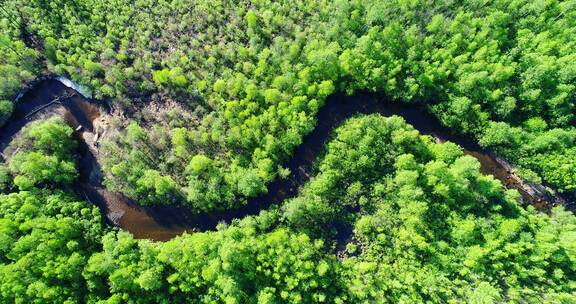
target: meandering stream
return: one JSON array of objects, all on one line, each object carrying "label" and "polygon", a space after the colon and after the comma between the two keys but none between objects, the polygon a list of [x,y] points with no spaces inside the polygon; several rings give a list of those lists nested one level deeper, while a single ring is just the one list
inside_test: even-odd
[{"label": "meandering stream", "polygon": [[162,241],[170,239],[185,232],[202,231],[214,229],[221,222],[229,223],[234,219],[255,214],[290,197],[297,195],[299,188],[307,182],[313,173],[312,167],[334,129],[347,119],[358,114],[380,113],[385,116],[397,115],[402,117],[422,134],[431,135],[439,142],[452,141],[463,147],[466,154],[473,156],[480,161],[482,174],[491,174],[501,181],[507,188],[515,188],[521,193],[523,200],[541,210],[563,202],[562,198],[549,194],[542,185],[525,183],[513,173],[513,168],[503,160],[484,150],[473,142],[451,134],[447,129],[442,127],[434,117],[419,107],[393,102],[382,102],[380,98],[371,94],[357,94],[353,96],[335,95],[330,97],[318,114],[318,122],[316,128],[304,138],[303,143],[297,147],[292,157],[283,165],[292,172],[288,178],[275,180],[268,185],[268,193],[249,200],[247,205],[237,209],[211,213],[195,214],[185,207],[165,206],[142,207],[121,194],[108,191],[102,186],[102,175],[94,154],[96,151],[90,139],[95,136],[93,123],[106,109],[69,87],[71,82],[61,78],[42,81],[20,97],[16,105],[12,119],[0,131],[0,151],[4,151],[11,139],[30,121],[53,115],[62,115],[68,123],[74,128],[81,143],[80,180],[73,188],[81,196],[99,206],[110,222],[119,227],[132,233],[135,238],[144,238]]}]

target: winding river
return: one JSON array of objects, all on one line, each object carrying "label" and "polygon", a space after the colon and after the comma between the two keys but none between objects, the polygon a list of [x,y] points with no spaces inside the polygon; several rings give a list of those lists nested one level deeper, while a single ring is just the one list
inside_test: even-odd
[{"label": "winding river", "polygon": [[[296,148],[292,157],[283,165],[292,172],[288,178],[275,180],[268,185],[268,193],[248,200],[248,204],[238,209],[200,214],[194,214],[186,207],[164,206],[143,207],[119,193],[108,192],[102,185],[102,174],[95,158],[98,135],[93,122],[108,111],[104,106],[73,89],[73,83],[63,78],[55,78],[40,82],[18,99],[12,119],[0,131],[0,150],[6,154],[14,153],[5,149],[13,137],[30,121],[44,118],[54,115],[61,115],[75,130],[81,144],[81,156],[79,160],[80,180],[73,188],[82,197],[99,206],[111,223],[132,233],[135,238],[143,238],[161,241],[170,239],[185,232],[212,230],[221,222],[229,223],[234,219],[256,214],[265,209],[297,194],[300,187],[308,181],[313,173],[312,167],[330,136],[333,129],[352,116],[360,114],[379,113],[385,116],[397,115],[402,117],[422,134],[431,135],[439,142],[452,141],[463,147],[466,154],[473,156],[480,161],[482,174],[491,174],[501,181],[507,188],[514,188],[520,192],[525,203],[545,211],[557,204],[567,204],[563,198],[550,194],[548,189],[542,185],[525,183],[514,174],[512,166],[491,153],[480,148],[475,142],[450,134],[433,116],[417,106],[388,101],[373,94],[360,93],[353,96],[335,95],[329,97],[325,105],[318,114],[316,128],[304,138],[302,144]],[[2,154],[5,159],[11,156]]]}]

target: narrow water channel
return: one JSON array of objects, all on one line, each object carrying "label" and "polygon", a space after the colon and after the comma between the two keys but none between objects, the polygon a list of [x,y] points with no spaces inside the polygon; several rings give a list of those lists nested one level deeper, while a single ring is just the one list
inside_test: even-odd
[{"label": "narrow water channel", "polygon": [[0,130],[0,151],[4,150],[16,133],[29,122],[45,112],[53,111],[57,106],[59,113],[76,131],[81,144],[81,156],[79,160],[80,180],[74,187],[78,195],[98,205],[111,223],[133,234],[135,238],[144,238],[162,241],[170,239],[185,232],[212,230],[221,222],[229,223],[234,219],[256,214],[265,209],[297,194],[299,189],[310,179],[314,163],[331,135],[332,130],[354,115],[362,114],[379,113],[385,116],[397,115],[402,117],[422,134],[431,135],[440,142],[451,141],[463,147],[466,154],[473,156],[480,161],[482,174],[491,174],[498,179],[508,188],[515,188],[520,192],[525,203],[533,205],[541,210],[563,201],[558,197],[536,191],[528,187],[511,172],[511,168],[488,152],[484,151],[475,143],[450,134],[435,118],[421,108],[395,102],[385,101],[371,94],[357,94],[353,96],[335,95],[330,97],[317,116],[318,122],[316,128],[303,139],[303,143],[297,147],[292,157],[283,165],[292,172],[288,178],[275,180],[268,185],[268,193],[248,200],[248,204],[238,209],[200,214],[194,214],[186,207],[166,206],[142,207],[121,194],[108,191],[102,186],[102,175],[94,154],[95,150],[90,148],[86,139],[93,135],[94,127],[93,122],[106,110],[93,101],[85,98],[58,80],[52,79],[41,82],[25,94],[16,105],[15,112],[10,122]]}]

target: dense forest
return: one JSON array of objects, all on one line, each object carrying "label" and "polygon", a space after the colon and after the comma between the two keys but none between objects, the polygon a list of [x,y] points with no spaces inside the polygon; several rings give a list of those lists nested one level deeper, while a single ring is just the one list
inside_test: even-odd
[{"label": "dense forest", "polygon": [[[576,1],[541,0],[451,1],[411,0],[368,1],[348,0],[327,1],[63,0],[5,0],[0,3],[0,127],[10,119],[18,93],[41,79],[61,74],[90,89],[96,99],[106,102],[112,108],[109,130],[102,139],[98,156],[108,190],[120,192],[144,205],[182,205],[197,213],[237,208],[267,191],[269,183],[290,174],[283,164],[317,124],[316,116],[330,95],[369,92],[381,96],[381,103],[402,103],[426,109],[457,136],[468,138],[512,163],[526,181],[540,182],[574,198],[576,183]],[[313,178],[293,197],[260,213],[219,226],[217,230],[182,235],[167,242],[139,240],[105,222],[99,209],[72,190],[79,179],[77,139],[72,129],[58,116],[28,124],[9,145],[13,155],[0,165],[0,300],[5,303],[415,303],[427,302],[450,303],[571,303],[576,301],[576,217],[559,205],[546,214],[521,205],[519,192],[505,188],[494,177],[480,174],[480,163],[452,142],[440,144],[395,116],[365,115],[351,118],[333,132],[314,168]]]},{"label": "dense forest", "polygon": [[[70,139],[71,129],[58,119],[30,125],[16,142],[21,149],[4,170],[3,184],[11,193],[0,195],[2,240],[0,277],[2,302],[101,303],[279,303],[313,303],[451,302],[492,303],[503,301],[567,303],[574,299],[576,268],[576,218],[559,206],[549,215],[520,207],[516,190],[504,190],[499,180],[479,174],[479,163],[453,143],[435,144],[430,137],[421,136],[400,118],[371,115],[353,118],[337,129],[318,165],[318,173],[295,198],[252,217],[247,217],[217,231],[187,234],[165,243],[133,239],[128,233],[106,227],[97,208],[60,190],[73,181],[76,172],[63,170],[73,163],[72,144],[60,145]],[[340,242],[345,248],[334,248],[336,222],[354,228],[351,238]],[[32,180],[26,177],[31,172],[55,173]]]}]

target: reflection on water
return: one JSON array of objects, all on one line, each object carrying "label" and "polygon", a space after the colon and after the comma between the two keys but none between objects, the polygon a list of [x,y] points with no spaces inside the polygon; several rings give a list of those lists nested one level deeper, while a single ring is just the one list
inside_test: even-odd
[{"label": "reflection on water", "polygon": [[130,231],[137,239],[149,239],[163,241],[168,240],[186,231],[191,232],[193,231],[177,224],[157,220],[157,215],[151,214],[149,210],[133,202],[121,194],[108,191],[103,188],[94,186],[87,184],[82,184],[80,187],[82,193],[86,199],[100,207],[105,213],[109,221],[125,230]]},{"label": "reflection on water", "polygon": [[[331,135],[331,131],[352,116],[359,114],[379,113],[385,116],[396,115],[401,116],[423,134],[434,136],[439,142],[450,141],[457,143],[465,149],[465,153],[479,160],[483,174],[492,174],[508,188],[518,189],[525,201],[540,208],[556,203],[556,198],[536,191],[526,191],[526,187],[503,162],[496,159],[473,142],[459,137],[453,136],[442,127],[434,117],[418,107],[391,102],[384,102],[372,95],[358,94],[350,97],[341,95],[331,96],[317,115],[318,122],[316,127],[295,150],[292,157],[283,165],[292,173],[285,179],[278,179],[270,183],[266,194],[248,200],[248,204],[236,209],[202,214],[193,214],[188,208],[173,206],[160,206],[142,207],[121,194],[108,191],[102,186],[102,173],[94,155],[97,151],[93,146],[98,134],[93,123],[105,110],[96,103],[83,97],[57,80],[48,80],[41,83],[23,96],[17,105],[13,118],[0,132],[0,152],[7,145],[16,133],[34,117],[26,117],[40,107],[48,106],[41,111],[52,111],[62,116],[74,128],[81,144],[79,167],[81,179],[74,187],[77,194],[99,206],[111,223],[130,232],[137,238],[144,238],[163,241],[186,232],[212,230],[221,222],[229,223],[234,219],[256,214],[272,205],[296,195],[300,187],[308,181],[313,172],[312,168],[318,156]],[[69,96],[49,105],[54,99],[63,96]]]}]

